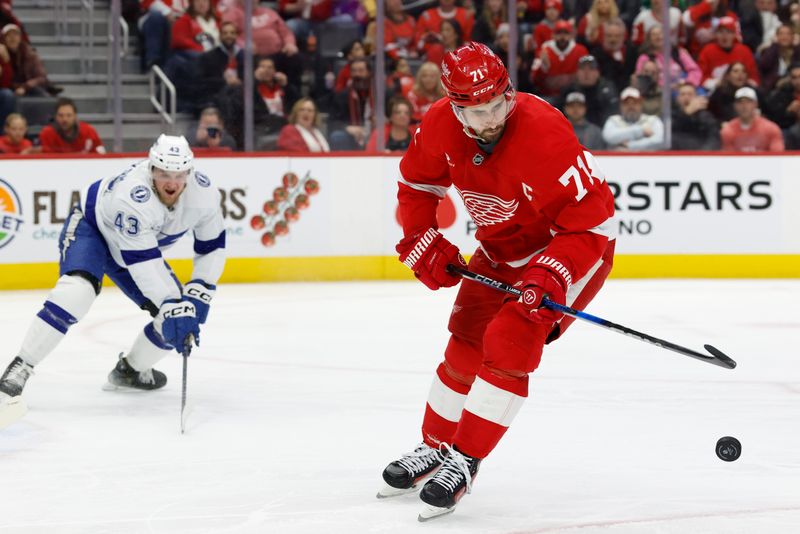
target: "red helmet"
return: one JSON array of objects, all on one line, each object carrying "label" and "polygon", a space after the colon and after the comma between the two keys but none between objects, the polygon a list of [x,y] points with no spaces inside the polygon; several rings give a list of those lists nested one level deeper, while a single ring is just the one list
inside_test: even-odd
[{"label": "red helmet", "polygon": [[455,50],[446,54],[441,65],[442,76],[441,80],[448,97],[455,106],[473,106],[486,103],[510,90],[511,85],[508,73],[500,58],[485,45],[477,42],[468,42]]}]

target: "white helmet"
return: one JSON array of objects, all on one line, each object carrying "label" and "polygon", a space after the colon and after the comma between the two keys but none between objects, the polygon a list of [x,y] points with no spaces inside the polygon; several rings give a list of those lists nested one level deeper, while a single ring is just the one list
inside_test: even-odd
[{"label": "white helmet", "polygon": [[173,136],[161,134],[149,150],[149,162],[151,167],[156,167],[163,170],[170,171],[184,171],[192,169],[193,161],[193,154],[189,146],[188,142],[184,136]]}]

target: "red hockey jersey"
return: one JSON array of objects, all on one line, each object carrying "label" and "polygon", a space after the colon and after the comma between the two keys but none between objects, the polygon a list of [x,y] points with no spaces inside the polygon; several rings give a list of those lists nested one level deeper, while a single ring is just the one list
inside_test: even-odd
[{"label": "red hockey jersey", "polygon": [[400,164],[401,177],[398,194],[400,218],[406,237],[436,226],[436,208],[449,186],[454,185],[477,228],[476,235],[481,247],[492,260],[518,267],[525,265],[534,254],[542,252],[563,262],[576,280],[582,278],[599,259],[609,245],[611,221],[614,211],[613,196],[592,155],[580,145],[570,124],[562,113],[537,97],[520,92],[517,96],[516,109],[507,121],[505,132],[490,154],[482,151],[474,140],[466,136],[451,109],[447,99],[442,99],[433,105],[425,116]]}]

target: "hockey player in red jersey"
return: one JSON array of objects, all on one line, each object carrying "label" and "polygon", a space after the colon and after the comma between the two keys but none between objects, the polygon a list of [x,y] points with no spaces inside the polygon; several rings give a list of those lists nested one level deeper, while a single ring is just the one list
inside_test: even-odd
[{"label": "hockey player in red jersey", "polygon": [[447,271],[448,264],[464,264],[460,251],[437,230],[436,207],[451,185],[457,190],[477,228],[476,237],[480,243],[469,263],[470,270],[525,289],[519,302],[494,289],[469,281],[461,284],[449,322],[450,339],[429,393],[422,426],[422,443],[383,470],[385,485],[377,497],[387,497],[413,491],[428,478],[419,495],[424,503],[420,521],[451,512],[464,493],[469,493],[480,462],[495,448],[528,395],[528,375],[538,367],[544,345],[562,336],[572,319],[540,306],[543,297],[581,309],[596,295],[611,270],[614,246],[610,231],[614,208],[613,196],[591,154],[580,145],[569,122],[560,112],[536,96],[515,92],[502,61],[483,44],[470,42],[444,57],[441,80],[448,95],[431,106],[400,164],[399,203],[404,237],[396,247],[401,259],[427,287],[434,290],[459,284],[460,278]]}]

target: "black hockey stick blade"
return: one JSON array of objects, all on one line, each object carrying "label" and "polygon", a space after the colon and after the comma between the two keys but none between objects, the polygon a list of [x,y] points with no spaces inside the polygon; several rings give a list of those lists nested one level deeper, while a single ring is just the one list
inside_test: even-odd
[{"label": "black hockey stick blade", "polygon": [[[567,306],[556,303],[544,297],[543,306],[565,314],[569,316],[589,322],[602,327],[665,349],[724,368],[733,369],[737,365],[735,361],[711,345],[703,345],[709,354],[698,352],[612,322],[607,320]],[[447,269],[450,273],[457,274],[468,279],[516,296],[521,296],[522,291],[510,285],[470,271],[464,268],[450,264]]]},{"label": "black hockey stick blade", "polygon": [[184,342],[182,354],[182,382],[181,405],[181,434],[185,433],[186,418],[188,417],[188,412],[186,411],[187,389],[188,359],[191,353],[194,338],[190,333]]}]

